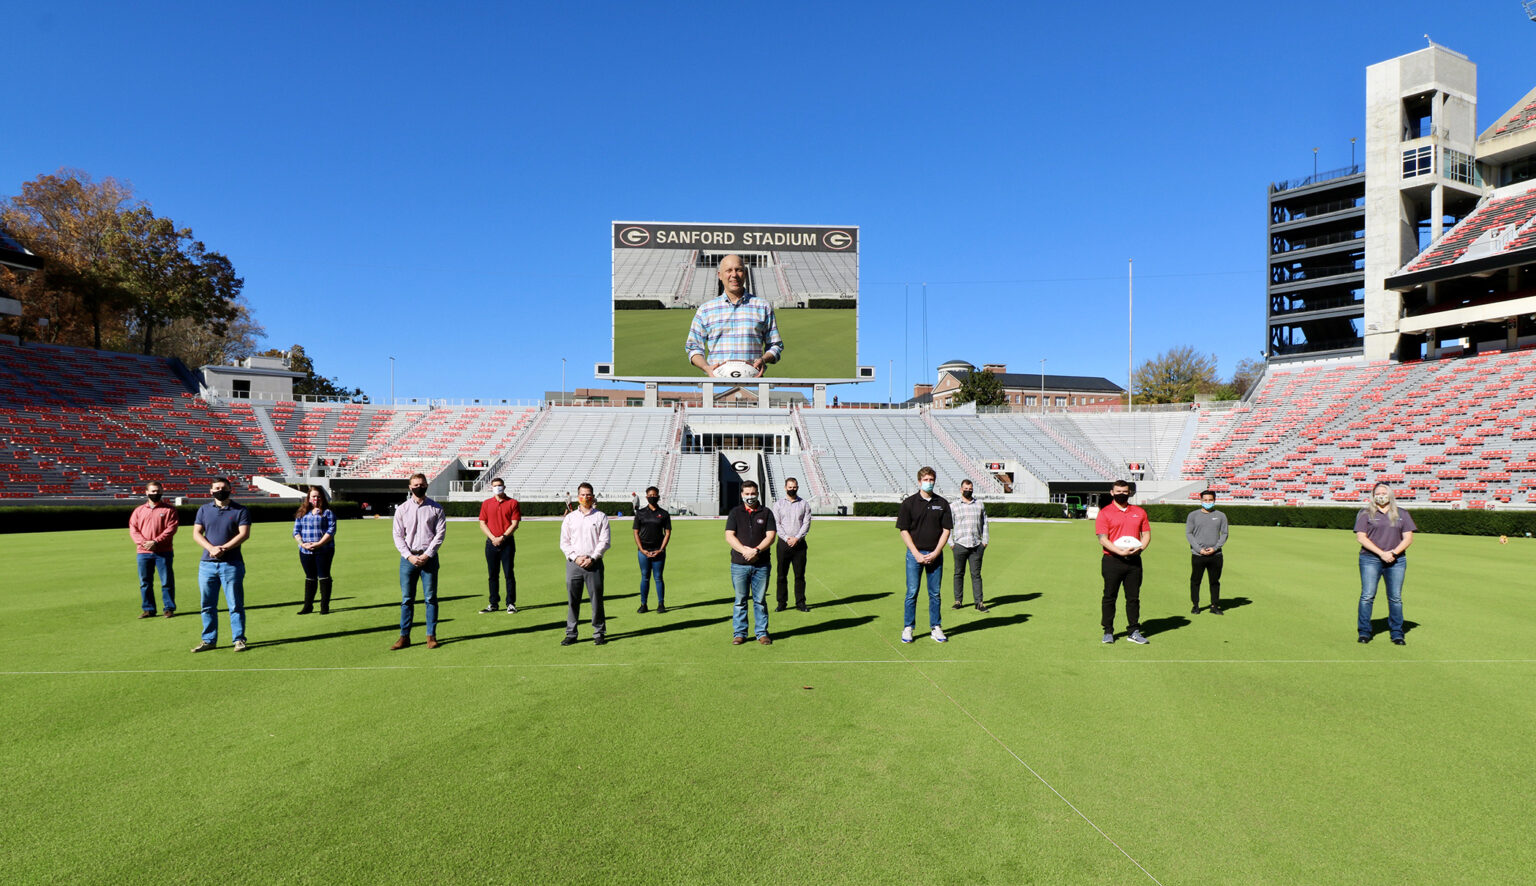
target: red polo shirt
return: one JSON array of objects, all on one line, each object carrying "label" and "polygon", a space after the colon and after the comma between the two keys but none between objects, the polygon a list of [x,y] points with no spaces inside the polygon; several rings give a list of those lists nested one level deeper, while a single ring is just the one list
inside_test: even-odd
[{"label": "red polo shirt", "polygon": [[[1131,536],[1139,539],[1144,531],[1149,532],[1150,528],[1146,512],[1138,506],[1129,504],[1123,512],[1116,503],[1112,502],[1102,507],[1096,520],[1095,529],[1096,535],[1108,537],[1111,542],[1123,536]],[[1108,550],[1103,550],[1104,555],[1110,555]]]},{"label": "red polo shirt", "polygon": [[493,496],[482,503],[479,515],[479,521],[485,523],[493,534],[500,536],[505,534],[512,522],[520,522],[521,518],[519,503],[514,499],[509,497],[502,501]]}]

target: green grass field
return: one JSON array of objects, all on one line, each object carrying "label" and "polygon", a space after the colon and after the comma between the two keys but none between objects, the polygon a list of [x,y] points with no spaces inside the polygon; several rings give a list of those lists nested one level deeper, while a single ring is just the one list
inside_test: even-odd
[{"label": "green grass field", "polygon": [[899,644],[903,556],[889,523],[820,521],[810,537],[810,611],[773,614],[774,646],[732,646],[723,523],[679,520],[668,568],[668,614],[636,614],[636,569],[627,542],[609,559],[609,645],[562,647],[564,596],[556,522],[528,522],[519,536],[520,613],[484,615],[484,560],[474,524],[452,523],[442,569],[441,649],[386,650],[397,633],[397,562],[384,520],[342,525],[334,614],[296,616],[301,574],[283,524],[258,525],[247,550],[248,653],[232,653],[223,612],[219,651],[190,655],[199,634],[192,539],[178,536],[181,616],[141,621],[127,532],[10,535],[0,613],[0,683],[6,700],[0,830],[7,883],[186,883],[216,880],[313,883],[1435,883],[1521,883],[1531,881],[1535,654],[1531,572],[1536,542],[1423,535],[1410,553],[1405,594],[1409,646],[1355,644],[1356,549],[1347,532],[1237,528],[1227,550],[1226,616],[1190,615],[1181,526],[1155,525],[1142,608],[1151,646],[1099,644],[1097,558],[1089,524],[995,524],[985,572],[992,612],[942,610],[952,642]]},{"label": "green grass field", "polygon": [[[828,309],[782,309],[776,313],[781,337],[785,343],[783,359],[769,367],[769,376],[781,378],[853,378],[856,370],[856,312],[852,310]],[[687,362],[684,348],[694,313],[692,308],[648,311],[619,311],[615,313],[614,364],[616,374],[624,376],[698,376],[698,370]]]}]

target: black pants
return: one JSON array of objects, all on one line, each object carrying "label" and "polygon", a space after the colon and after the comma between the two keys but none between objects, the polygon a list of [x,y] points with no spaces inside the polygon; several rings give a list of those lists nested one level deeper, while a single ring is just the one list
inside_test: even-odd
[{"label": "black pants", "polygon": [[952,548],[955,562],[953,578],[954,586],[954,599],[957,604],[962,603],[964,595],[964,576],[968,563],[974,602],[979,605],[984,603],[982,575],[981,571],[985,548],[979,544],[975,547],[966,547],[956,543]]},{"label": "black pants", "polygon": [[787,606],[789,567],[793,568],[795,582],[794,589],[796,606],[806,605],[806,590],[805,576],[807,552],[806,543],[803,538],[792,548],[782,540],[776,541],[777,557],[776,597],[778,606]]},{"label": "black pants", "polygon": [[1190,594],[1192,606],[1198,607],[1199,603],[1202,573],[1209,573],[1210,597],[1212,608],[1220,608],[1220,580],[1223,568],[1223,556],[1221,551],[1208,555],[1191,554]]},{"label": "black pants", "polygon": [[493,544],[489,538],[485,542],[485,555],[488,573],[489,601],[491,608],[500,608],[500,584],[498,572],[505,576],[506,588],[506,600],[509,605],[516,605],[516,581],[514,569],[516,549],[514,538],[506,538],[499,547]]},{"label": "black pants", "polygon": [[1139,630],[1139,595],[1142,579],[1142,566],[1140,553],[1122,557],[1106,554],[1101,557],[1101,571],[1104,581],[1101,624],[1105,633],[1113,633],[1117,598],[1120,587],[1124,586],[1128,632]]}]

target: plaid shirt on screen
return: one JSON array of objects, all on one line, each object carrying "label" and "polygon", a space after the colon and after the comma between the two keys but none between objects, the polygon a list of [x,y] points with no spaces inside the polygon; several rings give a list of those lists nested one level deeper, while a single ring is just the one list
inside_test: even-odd
[{"label": "plaid shirt on screen", "polygon": [[765,301],[749,293],[745,293],[739,303],[732,304],[728,297],[722,294],[700,306],[692,322],[686,344],[687,357],[691,360],[695,354],[703,354],[711,364],[732,360],[752,362],[768,353],[775,361],[782,353],[784,346],[779,336],[774,309]]}]

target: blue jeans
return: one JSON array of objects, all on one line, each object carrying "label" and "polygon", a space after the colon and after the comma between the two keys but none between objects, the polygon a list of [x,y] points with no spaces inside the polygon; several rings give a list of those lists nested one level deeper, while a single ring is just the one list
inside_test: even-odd
[{"label": "blue jeans", "polygon": [[141,605],[144,612],[151,613],[156,612],[153,590],[153,578],[157,570],[161,586],[163,607],[165,611],[173,611],[176,607],[174,595],[175,583],[173,568],[173,551],[167,551],[162,553],[140,552],[137,556],[137,567],[140,580]]},{"label": "blue jeans", "polygon": [[400,623],[400,636],[409,637],[413,620],[416,585],[419,577],[425,602],[426,614],[426,632],[428,636],[435,636],[437,619],[437,583],[439,563],[438,557],[434,555],[421,566],[416,566],[403,556],[400,561],[399,576],[402,597]]},{"label": "blue jeans", "polygon": [[733,609],[733,631],[736,636],[746,637],[749,627],[747,608],[747,600],[750,593],[754,618],[757,625],[757,637],[767,636],[769,619],[766,603],[766,592],[770,570],[765,554],[758,554],[766,561],[761,564],[731,564],[731,575],[735,598]]},{"label": "blue jeans", "polygon": [[198,577],[203,628],[202,641],[212,644],[217,641],[217,612],[219,589],[223,588],[229,613],[230,630],[233,640],[245,640],[245,617],[243,595],[243,582],[245,567],[243,562],[200,561]]},{"label": "blue jeans", "polygon": [[1388,624],[1391,637],[1400,639],[1404,633],[1401,590],[1406,569],[1406,556],[1398,555],[1392,564],[1387,564],[1377,555],[1362,551],[1359,556],[1359,565],[1362,585],[1358,615],[1358,631],[1360,636],[1369,638],[1372,634],[1372,615],[1373,605],[1380,579],[1385,576],[1388,602]]},{"label": "blue jeans", "polygon": [[[928,564],[920,564],[909,550],[906,555],[906,570],[907,586],[904,604],[904,627],[914,627],[916,612],[916,599],[921,583],[921,574],[926,571],[928,580],[929,620],[931,627],[941,627],[940,584],[944,567],[942,551],[938,557]],[[923,550],[923,554],[931,553]]]},{"label": "blue jeans", "polygon": [[651,579],[654,577],[657,605],[664,606],[664,585],[663,574],[666,557],[665,551],[653,559],[646,556],[643,551],[637,550],[637,556],[640,573],[640,591],[641,605],[646,606]]}]

